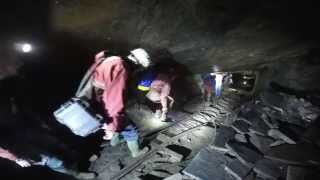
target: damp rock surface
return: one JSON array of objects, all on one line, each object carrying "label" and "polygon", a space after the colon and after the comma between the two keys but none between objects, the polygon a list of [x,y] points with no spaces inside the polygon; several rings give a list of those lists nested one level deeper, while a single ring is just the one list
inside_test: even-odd
[{"label": "damp rock surface", "polygon": [[228,162],[229,160],[222,154],[214,150],[207,148],[203,148],[197,155],[190,163],[187,167],[183,172],[188,175],[197,179],[203,179],[201,180],[210,179],[211,177],[215,177],[218,179],[225,179],[226,173],[224,169],[224,167]]}]

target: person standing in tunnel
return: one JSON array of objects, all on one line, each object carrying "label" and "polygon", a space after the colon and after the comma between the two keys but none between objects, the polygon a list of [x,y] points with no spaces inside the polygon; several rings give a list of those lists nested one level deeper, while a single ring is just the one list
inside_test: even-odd
[{"label": "person standing in tunnel", "polygon": [[223,84],[223,80],[226,75],[226,73],[221,71],[220,67],[216,65],[213,65],[212,68],[212,73],[211,73],[214,77],[215,75],[215,80],[214,84],[215,88],[215,96],[216,98],[220,98],[222,96]]},{"label": "person standing in tunnel", "polygon": [[30,159],[20,158],[19,159],[17,155],[10,151],[1,147],[0,148],[0,158],[6,159],[16,163],[19,167],[25,168],[33,166],[45,166],[56,172],[69,175],[79,179],[93,179],[96,177],[95,173],[89,172],[80,172],[72,169],[68,169],[63,161],[54,156],[44,155],[45,154],[40,154],[40,159],[42,160],[38,162]]},{"label": "person standing in tunnel", "polygon": [[3,158],[8,160],[13,161],[18,165],[21,167],[30,167],[31,165],[27,160],[19,158],[11,152],[8,150],[1,147],[0,148],[0,158]]},{"label": "person standing in tunnel", "polygon": [[[155,118],[164,121],[167,119],[168,108],[173,106],[174,100],[170,95],[171,88],[171,84],[177,76],[174,72],[174,68],[170,68],[168,72],[161,72],[157,74],[155,78],[150,85],[150,89],[146,96],[151,102],[155,103],[156,108],[155,113]],[[160,107],[157,106],[161,105],[160,106]]]},{"label": "person standing in tunnel", "polygon": [[95,55],[95,60],[102,63],[95,69],[93,76],[93,82],[92,82],[95,92],[102,92],[100,97],[100,101],[103,105],[106,118],[106,122],[104,123],[102,128],[104,129],[105,135],[103,138],[110,141],[111,146],[114,146],[120,143],[120,139],[123,138],[127,143],[129,149],[131,153],[132,157],[136,157],[147,152],[148,148],[147,147],[140,149],[138,141],[138,135],[135,125],[126,118],[124,116],[125,97],[124,96],[126,88],[126,83],[128,76],[128,62],[132,62],[137,65],[141,65],[142,67],[147,68],[150,64],[150,58],[148,53],[143,49],[139,48],[131,51],[130,55],[125,60],[119,56],[108,56],[105,50]]},{"label": "person standing in tunnel", "polygon": [[212,95],[214,91],[215,87],[215,76],[210,74],[211,73],[206,73],[201,75],[202,85],[201,90],[203,97],[204,101],[208,103],[212,102],[212,97],[213,99]]}]

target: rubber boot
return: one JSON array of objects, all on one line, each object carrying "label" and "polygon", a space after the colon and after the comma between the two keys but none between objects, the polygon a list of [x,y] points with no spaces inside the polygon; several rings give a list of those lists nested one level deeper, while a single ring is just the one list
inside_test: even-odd
[{"label": "rubber boot", "polygon": [[111,146],[115,146],[119,144],[120,144],[120,134],[117,132],[116,131],[113,135],[111,140],[110,143]]},{"label": "rubber boot", "polygon": [[148,147],[145,147],[142,149],[139,148],[139,144],[137,140],[133,141],[127,141],[127,144],[129,149],[131,153],[131,156],[134,158],[144,154],[148,152],[149,148],[148,150]]},{"label": "rubber boot", "polygon": [[160,118],[162,113],[161,110],[156,110],[155,114],[154,112],[154,117],[155,119],[159,119]]},{"label": "rubber boot", "polygon": [[163,112],[160,117],[159,120],[163,122],[166,122],[167,118],[167,117],[166,113]]}]

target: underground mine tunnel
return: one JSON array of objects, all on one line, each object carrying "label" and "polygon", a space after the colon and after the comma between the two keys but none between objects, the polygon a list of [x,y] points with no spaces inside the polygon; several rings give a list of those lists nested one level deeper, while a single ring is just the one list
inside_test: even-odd
[{"label": "underground mine tunnel", "polygon": [[[297,1],[287,0],[244,0],[240,1],[222,0],[56,0],[50,1],[10,0],[1,4],[0,64],[0,180],[23,179],[87,179],[106,180],[110,179],[151,180],[163,179],[170,180],[190,180],[194,179],[209,180],[319,180],[320,150],[320,85],[318,79],[320,73],[319,29],[318,23],[319,8],[314,0]],[[127,125],[118,129],[111,128],[117,122]],[[101,77],[102,87],[98,86],[99,72],[105,75]],[[111,116],[111,111],[118,108],[117,115]],[[118,62],[117,66],[107,69],[114,62]],[[76,93],[79,87],[81,91],[87,93]]]}]

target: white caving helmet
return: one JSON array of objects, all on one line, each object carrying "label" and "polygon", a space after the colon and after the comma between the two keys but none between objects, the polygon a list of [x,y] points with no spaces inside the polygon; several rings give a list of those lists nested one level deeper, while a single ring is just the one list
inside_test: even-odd
[{"label": "white caving helmet", "polygon": [[148,67],[151,63],[150,57],[148,53],[143,49],[142,48],[138,48],[133,50],[132,49],[131,54],[127,57],[131,60],[136,64],[139,64],[143,66],[144,67]]}]

